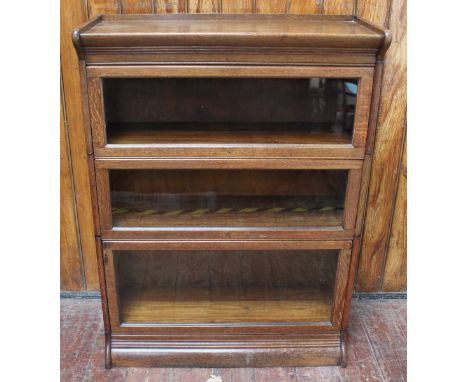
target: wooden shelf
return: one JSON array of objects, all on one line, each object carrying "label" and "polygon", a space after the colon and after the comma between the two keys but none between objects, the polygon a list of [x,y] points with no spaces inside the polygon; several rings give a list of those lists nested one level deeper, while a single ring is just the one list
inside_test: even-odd
[{"label": "wooden shelf", "polygon": [[300,226],[315,227],[341,227],[347,179],[347,172],[342,170],[331,171],[323,170],[251,170],[170,170],[113,170],[110,174],[112,217],[113,227],[257,227],[271,226],[294,227]]},{"label": "wooden shelf", "polygon": [[108,124],[107,143],[113,145],[143,145],[166,144],[189,144],[193,143],[204,144],[285,144],[318,145],[328,144],[333,145],[351,144],[352,137],[351,132],[333,132],[331,127],[319,126],[315,127],[310,124],[292,123],[270,124],[260,123],[232,124],[202,123],[176,123],[154,124],[141,123],[130,124]]},{"label": "wooden shelf", "polygon": [[324,322],[330,320],[337,255],[336,251],[246,252],[233,251],[217,252],[171,252],[167,253],[155,252],[134,252],[122,253],[119,257],[118,276],[120,284],[120,318],[123,323],[191,323],[278,322]]},{"label": "wooden shelf", "polygon": [[112,216],[114,227],[182,227],[186,226],[191,227],[224,227],[231,226],[260,227],[269,226],[273,227],[296,226],[321,227],[338,227],[342,225],[343,210],[341,209],[320,211],[316,210],[297,212],[291,210],[271,212],[267,211],[251,211],[252,208],[247,207],[236,211],[222,212],[226,209],[221,208],[213,211],[205,211],[205,209],[196,209],[191,211],[175,210],[162,213],[151,213],[151,209],[136,211],[127,211],[125,207],[116,209]]},{"label": "wooden shelf", "polygon": [[[158,300],[160,294],[149,292],[137,292],[123,297],[121,301],[122,305],[121,317],[123,323],[149,323],[153,322],[164,323],[214,323],[237,322],[283,322],[292,321],[315,322],[322,322],[330,320],[331,302],[315,291],[311,290],[307,295],[310,301],[267,301],[268,295],[263,292],[255,301],[215,301],[205,300],[170,302]],[[298,291],[290,290],[289,294],[294,295]]]}]

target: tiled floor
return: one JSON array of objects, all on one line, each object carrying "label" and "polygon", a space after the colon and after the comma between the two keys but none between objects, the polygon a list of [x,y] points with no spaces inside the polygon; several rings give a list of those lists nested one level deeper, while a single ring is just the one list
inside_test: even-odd
[{"label": "tiled floor", "polygon": [[220,376],[223,382],[266,382],[289,381],[299,382],[314,381],[406,381],[406,300],[353,300],[350,323],[350,340],[348,350],[348,367],[344,369],[339,367],[294,368],[238,369],[195,369],[173,368],[160,369],[132,368],[114,368],[110,370],[104,369],[103,350],[104,350],[103,327],[99,300],[87,299],[61,299],[61,382],[84,381],[96,382],[100,381],[171,382],[206,382],[212,374]]}]

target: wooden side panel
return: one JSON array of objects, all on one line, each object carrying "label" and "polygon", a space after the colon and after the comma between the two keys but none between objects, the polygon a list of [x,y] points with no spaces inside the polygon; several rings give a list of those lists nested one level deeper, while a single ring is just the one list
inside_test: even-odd
[{"label": "wooden side panel", "polygon": [[155,13],[163,14],[180,13],[185,13],[186,11],[186,0],[155,0],[154,7]]},{"label": "wooden side panel", "polygon": [[356,0],[356,15],[366,20],[381,26],[388,26],[388,21],[387,19],[390,13],[390,8],[391,0]]},{"label": "wooden side panel", "polygon": [[220,0],[188,0],[188,13],[219,13],[220,11]]},{"label": "wooden side panel", "polygon": [[367,210],[357,283],[357,290],[362,291],[378,291],[382,285],[386,254],[394,204],[405,129],[406,111],[406,0],[395,0],[392,4],[390,19],[390,28],[393,32],[393,41],[386,56],[385,61],[382,97],[377,131],[375,149],[370,184]]},{"label": "wooden side panel", "polygon": [[[88,17],[91,18],[97,15],[102,14],[112,14],[121,13],[121,5],[119,0],[87,0]],[[74,3],[77,8],[82,1],[78,0],[69,0],[70,2]],[[72,6],[68,6],[69,10]],[[76,27],[78,24],[72,26]]]},{"label": "wooden side panel", "polygon": [[360,186],[362,173],[362,169],[355,169],[349,171],[348,178],[348,183],[346,193],[346,197],[345,204],[346,206],[343,218],[343,225],[345,229],[352,229],[355,225],[359,201],[360,191]]},{"label": "wooden side panel", "polygon": [[322,10],[322,0],[290,0],[288,6],[288,13],[293,14],[320,14]]},{"label": "wooden side panel", "polygon": [[333,308],[332,317],[332,323],[337,326],[341,325],[344,304],[345,304],[347,282],[348,278],[348,274],[351,255],[351,248],[347,248],[342,250],[340,256],[337,267],[337,277],[335,281],[335,304]]},{"label": "wooden side panel", "polygon": [[274,14],[281,13],[286,13],[287,9],[288,1],[286,0],[256,0],[256,13]]},{"label": "wooden side panel", "polygon": [[353,14],[354,4],[354,0],[323,0],[323,14],[334,15],[349,15]]},{"label": "wooden side panel", "polygon": [[92,207],[88,169],[86,137],[86,130],[80,84],[79,63],[71,39],[71,31],[78,25],[86,21],[86,10],[85,5],[81,0],[66,1],[66,6],[61,6],[61,59],[63,78],[63,94],[67,112],[67,125],[69,133],[70,150],[76,197],[76,208],[78,215],[78,220],[83,260],[87,289],[95,291],[99,289],[92,212]]},{"label": "wooden side panel", "polygon": [[406,141],[399,177],[398,189],[394,212],[393,223],[392,225],[385,269],[383,288],[384,291],[405,291],[407,282],[407,243],[406,239],[407,231],[407,177],[406,150]]},{"label": "wooden side panel", "polygon": [[153,0],[121,0],[121,12],[124,14],[140,14],[153,13]]},{"label": "wooden side panel", "polygon": [[104,110],[102,98],[101,82],[101,78],[88,78],[87,84],[88,92],[88,100],[90,121],[92,128],[92,134],[94,147],[104,146],[106,142],[105,122],[104,115]]},{"label": "wooden side panel", "polygon": [[254,0],[222,0],[222,13],[228,14],[233,13],[253,13],[254,9]]},{"label": "wooden side panel", "polygon": [[61,205],[60,212],[60,285],[62,290],[81,291],[85,289],[85,284],[82,276],[81,255],[78,227],[76,216],[75,197],[74,193],[69,150],[68,134],[64,114],[62,98],[61,96],[60,119],[60,201]]}]

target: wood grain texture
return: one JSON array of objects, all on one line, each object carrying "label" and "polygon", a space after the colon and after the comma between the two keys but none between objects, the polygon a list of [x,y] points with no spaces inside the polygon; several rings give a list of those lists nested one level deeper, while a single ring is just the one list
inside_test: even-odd
[{"label": "wood grain texture", "polygon": [[254,9],[254,0],[222,0],[222,13],[228,14],[235,13],[253,13]]},{"label": "wood grain texture", "polygon": [[[121,13],[121,4],[119,0],[87,0],[87,5],[88,17],[91,18],[98,15],[103,14],[114,14]],[[72,3],[77,3],[76,5],[81,2],[78,0],[71,0]],[[73,26],[74,28],[77,24]]]},{"label": "wood grain texture", "polygon": [[354,4],[354,0],[323,0],[323,11],[322,9],[323,14],[334,15],[349,15],[353,14]]},{"label": "wood grain texture", "polygon": [[257,14],[258,13],[270,14],[275,13],[286,13],[287,9],[288,1],[286,0],[256,0],[255,6],[256,6],[255,10]]},{"label": "wood grain texture", "polygon": [[334,295],[335,300],[334,300],[332,316],[332,323],[336,326],[340,326],[342,321],[343,311],[344,306],[346,302],[346,289],[348,282],[348,278],[349,268],[351,253],[351,249],[347,248],[342,250],[339,257],[336,272]]},{"label": "wood grain texture", "polygon": [[63,107],[63,96],[61,93],[60,108],[60,207],[60,254],[61,258],[60,265],[60,284],[61,290],[65,290],[80,291],[85,289],[84,280],[82,276],[81,254],[81,250],[76,212],[74,187],[73,184],[69,147],[68,134]]},{"label": "wood grain texture", "polygon": [[112,363],[110,355],[110,339],[111,333],[110,318],[108,307],[108,303],[107,290],[106,279],[104,271],[105,267],[104,260],[104,255],[100,238],[96,238],[96,243],[98,271],[100,284],[101,302],[103,322],[104,326],[105,344],[105,368],[108,369],[110,368]]},{"label": "wood grain texture", "polygon": [[366,20],[381,26],[388,26],[388,18],[390,14],[390,10],[391,0],[356,0],[356,15]]},{"label": "wood grain texture", "polygon": [[118,67],[106,65],[108,66],[88,66],[87,71],[87,77],[150,77],[154,76],[163,77],[227,77],[231,76],[236,77],[261,77],[272,78],[295,77],[320,77],[334,78],[353,77],[372,77],[373,72],[372,68],[362,67],[357,68],[326,66],[318,67],[286,66],[270,66],[266,67],[256,66],[217,66],[197,65],[169,66],[149,66],[145,65],[131,66],[120,66]]},{"label": "wood grain texture", "polygon": [[124,14],[140,14],[153,13],[154,9],[153,10],[154,5],[153,0],[121,0],[121,12]]},{"label": "wood grain texture", "polygon": [[93,144],[95,148],[100,147],[105,145],[106,139],[104,111],[102,93],[101,84],[101,80],[98,78],[91,78],[87,80],[88,98],[88,105],[90,122],[93,127],[92,130],[92,134]]},{"label": "wood grain texture", "polygon": [[369,192],[367,213],[365,223],[357,283],[357,290],[362,291],[376,291],[380,289],[382,284],[392,217],[405,130],[406,112],[406,0],[397,0],[392,3],[390,22],[390,28],[394,33],[392,45],[386,55],[383,82],[383,90],[377,130],[375,148]]},{"label": "wood grain texture", "polygon": [[306,15],[307,14],[320,14],[322,11],[322,0],[289,0],[288,4],[287,13],[292,14]]},{"label": "wood grain texture", "polygon": [[[70,30],[94,15],[100,13],[129,13],[129,4],[146,3],[144,0],[140,1],[122,0],[122,9],[119,8],[119,1],[89,0],[85,1],[73,0],[62,3],[61,40],[61,61],[64,74],[64,94],[68,116],[70,126],[80,126],[82,101],[75,88],[79,86],[77,61],[69,39]],[[88,286],[92,285],[93,272],[94,250],[89,250],[95,243],[89,244],[89,235],[87,231],[91,232],[91,218],[87,220],[86,216],[91,217],[90,202],[87,198],[88,188],[87,172],[84,158],[79,154],[81,142],[85,142],[83,128],[70,128],[70,146],[73,172],[77,196],[76,199],[81,238],[83,245],[84,264],[87,269]],[[391,0],[356,0],[356,6],[357,14],[371,21],[379,23],[389,13],[382,8]],[[288,12],[300,14],[305,13],[320,13],[322,5],[320,0],[315,1],[290,0],[287,5]],[[185,12],[186,0],[154,0],[154,9],[155,13],[170,13]],[[348,1],[333,1],[323,0],[323,12],[330,14],[347,13],[339,9],[350,9]],[[249,13],[248,9],[250,1],[246,0],[224,0],[221,9],[223,13],[237,12],[240,8],[245,7],[245,13]],[[405,25],[395,25],[391,28],[394,34]],[[396,227],[397,222],[402,214],[395,213],[393,227]],[[376,155],[380,149],[380,142],[378,141],[375,149]],[[387,266],[391,266],[388,259],[392,258],[392,253],[388,252]],[[406,5],[400,1],[393,8]],[[97,290],[97,281],[94,285],[90,290]],[[389,243],[389,251],[393,251],[394,246]],[[68,44],[70,50],[62,48]],[[315,12],[316,6],[320,10]],[[384,94],[388,91],[384,88]],[[399,261],[407,261],[400,258]],[[389,52],[388,56],[394,53]]]},{"label": "wood grain texture", "polygon": [[155,0],[154,5],[155,9],[155,13],[161,14],[184,13],[186,10],[186,0]]},{"label": "wood grain texture", "polygon": [[383,291],[405,291],[407,283],[407,242],[406,238],[407,232],[407,173],[406,141],[400,171],[398,185],[397,197],[394,210],[393,222],[391,230],[386,262],[383,286]]},{"label": "wood grain texture", "polygon": [[361,181],[362,173],[362,168],[358,169],[350,170],[348,177],[348,181],[346,193],[345,208],[343,219],[343,227],[345,228],[354,229],[356,221],[357,214],[359,203]]},{"label": "wood grain texture", "polygon": [[221,8],[221,0],[188,0],[188,13],[219,13]]},{"label": "wood grain texture", "polygon": [[61,65],[63,77],[63,94],[67,112],[67,123],[69,135],[71,159],[76,196],[76,208],[78,215],[78,220],[82,253],[82,261],[86,278],[86,286],[88,290],[95,291],[99,289],[92,212],[92,207],[88,169],[87,144],[85,120],[83,112],[83,104],[80,85],[80,67],[71,38],[71,33],[74,28],[86,21],[86,8],[82,1],[78,0],[67,1],[67,6],[61,6],[61,33],[60,37],[61,57]]}]

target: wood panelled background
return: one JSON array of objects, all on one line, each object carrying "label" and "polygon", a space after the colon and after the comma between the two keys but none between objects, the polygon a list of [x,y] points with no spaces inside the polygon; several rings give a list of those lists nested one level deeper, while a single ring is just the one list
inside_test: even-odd
[{"label": "wood panelled background", "polygon": [[72,29],[99,13],[281,13],[304,14],[355,14],[391,30],[393,34],[393,41],[385,59],[382,97],[370,183],[366,216],[355,290],[363,292],[396,292],[406,290],[406,32],[406,0],[61,0],[61,158],[61,290],[66,291],[98,291],[98,281],[85,143],[84,120],[77,59],[71,40]]}]

